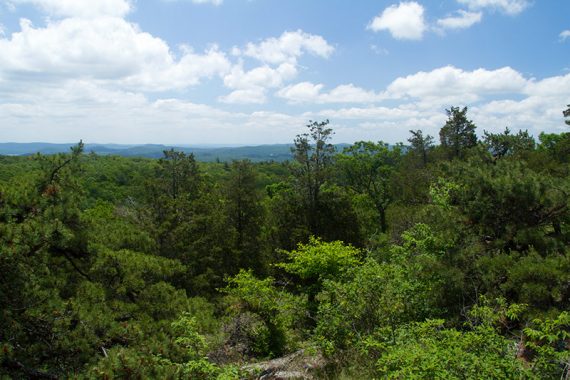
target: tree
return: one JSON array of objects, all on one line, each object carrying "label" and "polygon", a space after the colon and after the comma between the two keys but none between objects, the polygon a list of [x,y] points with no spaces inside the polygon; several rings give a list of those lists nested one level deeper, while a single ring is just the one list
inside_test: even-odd
[{"label": "tree", "polygon": [[566,232],[566,221],[569,216],[568,201],[568,188],[564,180],[534,171],[528,168],[524,161],[500,160],[494,165],[483,165],[479,162],[457,163],[450,165],[454,186],[452,190],[454,201],[458,206],[460,211],[468,218],[471,230],[475,231],[479,228],[478,235],[486,240],[486,245],[498,249],[525,252],[533,247],[543,252],[561,250],[564,244]]},{"label": "tree", "polygon": [[[565,118],[570,118],[570,108],[570,104],[566,106],[568,107],[567,109],[563,111],[563,114]],[[565,123],[568,125],[570,125],[570,119],[569,120],[565,120]]]},{"label": "tree", "polygon": [[229,178],[225,186],[225,191],[227,199],[227,208],[231,227],[235,232],[234,247],[236,256],[234,262],[240,268],[254,268],[259,272],[263,266],[263,261],[260,256],[261,253],[260,242],[261,225],[263,210],[261,206],[261,197],[257,188],[257,173],[255,168],[249,160],[233,161],[230,167]]},{"label": "tree", "polygon": [[[295,308],[303,304],[301,297],[295,296],[276,287],[275,280],[271,277],[261,280],[255,277],[251,270],[247,271],[242,269],[238,274],[227,279],[227,286],[220,290],[235,300],[231,308],[233,312],[238,312],[242,316],[250,314],[260,317],[262,326],[251,326],[251,322],[247,323],[247,319],[239,325],[240,335],[251,335],[253,353],[265,356],[277,356],[283,354],[287,347],[288,339],[287,334],[295,324]],[[244,342],[237,342],[243,345]]]},{"label": "tree", "polygon": [[297,276],[300,281],[301,288],[308,297],[308,315],[310,319],[309,324],[313,324],[317,309],[317,304],[316,299],[322,288],[325,280],[340,279],[352,268],[361,264],[362,251],[349,245],[344,245],[341,241],[323,242],[317,238],[311,237],[308,244],[299,244],[297,250],[287,251],[283,252],[288,256],[289,262],[276,264],[288,273]]},{"label": "tree", "polygon": [[534,150],[536,144],[534,138],[527,133],[529,132],[520,130],[516,135],[511,134],[508,126],[503,133],[494,134],[484,131],[483,143],[495,158],[501,158],[518,154],[522,152]]},{"label": "tree", "polygon": [[160,192],[174,199],[184,195],[196,196],[198,185],[199,170],[195,159],[192,153],[188,155],[182,152],[178,152],[173,149],[163,151],[164,155],[158,162],[159,166],[157,170],[157,176],[160,182]]},{"label": "tree", "polygon": [[446,109],[448,119],[440,131],[440,141],[443,148],[447,153],[450,159],[461,158],[464,156],[466,150],[477,145],[477,138],[475,133],[476,125],[470,120],[468,120],[466,115],[468,108],[451,107],[450,109]]},{"label": "tree", "polygon": [[[84,200],[80,185],[83,145],[81,141],[70,153],[47,156],[37,155],[34,159],[30,172],[16,177],[12,182],[0,184],[0,274],[0,348],[9,356],[0,355],[0,377],[4,377],[7,369],[14,378],[56,378],[50,373],[57,368],[70,371],[83,365],[81,354],[70,349],[69,343],[72,333],[68,327],[66,304],[80,282],[91,279],[88,268],[91,257],[85,233],[87,226],[82,219],[80,209]],[[46,369],[50,372],[43,372],[34,368]]]},{"label": "tree", "polygon": [[292,150],[295,159],[298,164],[296,176],[300,190],[303,195],[305,206],[308,213],[307,218],[310,229],[313,234],[318,235],[318,219],[320,195],[321,187],[325,182],[328,177],[328,171],[332,162],[332,157],[335,151],[334,147],[330,142],[333,132],[331,128],[326,128],[330,120],[326,120],[321,122],[314,121],[310,121],[307,127],[310,132],[302,134],[296,136]]},{"label": "tree", "polygon": [[345,149],[342,154],[337,157],[337,161],[342,173],[342,177],[346,184],[358,193],[364,194],[368,196],[372,202],[379,216],[379,224],[382,232],[386,232],[388,228],[386,217],[386,211],[393,199],[390,189],[390,182],[391,176],[397,164],[401,158],[401,146],[396,146],[391,148],[388,144],[381,142],[377,143],[360,141]]},{"label": "tree", "polygon": [[411,151],[422,159],[422,162],[424,166],[427,164],[428,158],[428,153],[433,147],[433,137],[429,135],[424,136],[421,130],[414,131],[410,129],[410,133],[413,135],[408,140],[411,145]]},{"label": "tree", "polygon": [[182,152],[177,152],[172,149],[163,151],[164,155],[158,162],[155,174],[148,187],[150,207],[152,211],[156,232],[156,237],[160,253],[166,257],[178,257],[175,246],[181,240],[176,234],[177,229],[182,225],[188,223],[191,216],[190,209],[193,201],[199,197],[202,180],[198,167],[193,154],[187,155]]},{"label": "tree", "polygon": [[[552,134],[542,132],[539,136],[540,143],[538,146],[538,151],[546,153],[550,158],[559,163],[566,163],[570,162],[570,132],[557,134],[552,133]],[[563,166],[558,165],[557,164],[559,170]]]}]

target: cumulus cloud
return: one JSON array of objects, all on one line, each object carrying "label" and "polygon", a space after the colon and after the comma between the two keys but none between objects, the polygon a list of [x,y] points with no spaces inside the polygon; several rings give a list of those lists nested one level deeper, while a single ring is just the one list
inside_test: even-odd
[{"label": "cumulus cloud", "polygon": [[6,77],[20,77],[24,75],[38,81],[38,73],[45,80],[88,78],[101,81],[113,80],[115,84],[152,91],[187,87],[199,83],[201,78],[226,73],[231,66],[224,53],[213,47],[201,54],[194,53],[189,48],[179,52],[181,56],[178,60],[165,41],[139,30],[137,26],[117,17],[101,17],[92,19],[72,18],[49,22],[45,27],[34,27],[30,21],[23,19],[20,24],[21,30],[5,38],[0,38],[0,69]]},{"label": "cumulus cloud", "polygon": [[95,1],[91,0],[9,0],[8,3],[14,5],[27,4],[31,4],[41,9],[52,16],[69,17],[94,18],[102,16],[109,16],[122,17],[131,11],[132,5],[130,0],[99,0]]},{"label": "cumulus cloud", "polygon": [[[287,142],[297,133],[301,132],[308,119],[329,118],[333,121],[338,141],[350,142],[356,139],[380,139],[391,142],[404,141],[409,129],[423,129],[425,133],[436,135],[446,119],[444,109],[452,105],[470,105],[469,114],[481,130],[500,131],[507,125],[513,129],[527,129],[536,136],[542,131],[565,131],[561,111],[570,96],[570,74],[542,79],[525,78],[510,68],[468,71],[446,67],[428,72],[414,74],[394,80],[391,86],[392,96],[403,96],[394,105],[376,104],[326,109],[297,114],[264,111],[244,112],[230,112],[211,106],[178,99],[166,99],[150,100],[139,92],[112,89],[89,80],[70,80],[59,86],[42,85],[34,87],[24,86],[17,94],[0,85],[0,131],[6,140],[29,141],[29,136],[56,142],[84,139],[91,142],[158,143],[205,143],[213,141],[220,143],[260,143]],[[306,82],[305,90],[300,86],[290,86],[307,95],[306,99],[314,99],[326,94],[325,86]],[[234,97],[255,97],[255,90],[236,90]],[[494,83],[502,75],[509,76],[514,85]],[[436,99],[438,91],[448,102],[435,101],[430,104],[425,99]],[[462,91],[479,100],[472,102],[457,93]],[[476,77],[485,78],[483,85],[474,83]],[[449,76],[444,80],[432,78],[443,76],[446,71]],[[449,94],[455,95],[455,99],[448,98]],[[418,87],[414,93],[410,87]],[[469,84],[456,83],[465,81]]]},{"label": "cumulus cloud", "polygon": [[[86,140],[91,142],[166,143],[265,143],[290,141],[292,136],[300,132],[308,119],[332,118],[339,140],[370,139],[386,139],[392,142],[405,140],[408,129],[420,128],[434,136],[447,118],[443,109],[453,105],[469,105],[471,118],[482,128],[501,131],[508,124],[512,129],[523,128],[536,135],[541,131],[565,131],[561,112],[570,97],[570,74],[539,79],[525,77],[513,68],[466,70],[449,66],[396,78],[385,89],[365,89],[349,83],[329,88],[323,83],[303,82],[292,84],[302,71],[301,58],[308,54],[327,59],[335,50],[323,37],[298,30],[232,49],[230,57],[216,45],[198,52],[189,47],[172,48],[163,40],[143,31],[136,25],[123,19],[136,3],[126,0],[9,0],[15,5],[27,3],[38,7],[49,16],[41,27],[23,19],[19,30],[0,37],[0,133],[5,140],[27,141],[31,138],[54,141]],[[218,107],[179,99],[163,98],[164,93],[149,93],[182,89],[204,82],[208,78],[219,78],[229,94],[219,97],[220,102],[261,104],[267,102],[270,92],[284,101],[316,111],[294,114],[257,110],[253,112],[231,112]],[[396,38],[419,39],[427,29],[422,6],[410,1],[390,6],[369,25],[372,30],[387,30]],[[436,24],[443,29],[463,28],[475,24],[485,8],[513,14],[521,11],[514,6],[528,3],[514,0],[457,0],[467,6],[465,10],[441,19]],[[570,30],[560,34],[561,40],[569,38]]]},{"label": "cumulus cloud", "polygon": [[527,0],[456,0],[461,4],[467,5],[469,9],[477,10],[484,9],[498,10],[504,13],[511,15],[516,15],[520,13],[526,9],[531,3]]},{"label": "cumulus cloud", "polygon": [[0,133],[6,141],[30,141],[30,136],[49,142],[69,142],[83,140],[88,142],[149,143],[179,144],[186,143],[224,143],[229,144],[274,143],[287,141],[291,134],[300,133],[306,120],[298,116],[272,112],[230,112],[212,106],[174,98],[152,100],[139,93],[105,88],[90,81],[73,80],[57,87],[45,86],[24,89],[18,94],[6,99],[3,86],[0,90]]},{"label": "cumulus cloud", "polygon": [[422,72],[394,80],[387,90],[393,96],[410,96],[399,105],[392,107],[381,106],[357,107],[324,110],[307,115],[307,117],[323,117],[355,123],[360,127],[352,133],[362,133],[362,128],[371,127],[370,134],[375,130],[382,130],[382,138],[389,136],[397,137],[391,141],[403,141],[404,130],[422,128],[424,132],[436,135],[446,119],[443,109],[453,105],[470,105],[470,116],[481,129],[498,132],[508,125],[512,129],[528,129],[530,133],[536,136],[543,131],[561,132],[567,130],[562,118],[561,111],[570,96],[570,74],[542,79],[526,78],[513,69],[508,67],[496,70],[482,70],[466,71],[450,67],[445,67],[429,72]]},{"label": "cumulus cloud", "polygon": [[372,20],[367,29],[377,32],[387,30],[394,38],[399,39],[418,40],[422,39],[423,35],[427,28],[424,18],[424,10],[423,6],[416,2],[401,2],[397,5],[395,4],[388,7],[379,15]]},{"label": "cumulus cloud", "polygon": [[[103,0],[96,2],[61,0],[14,0],[22,4],[26,2],[34,4],[47,12],[68,17],[52,19],[48,18],[44,26],[36,27],[28,20],[21,20],[20,30],[8,36],[0,36],[0,79],[13,89],[23,81],[63,82],[69,80],[87,80],[125,90],[148,91],[165,91],[182,89],[197,85],[207,78],[218,77],[222,78],[224,86],[231,90],[230,94],[220,97],[220,101],[228,103],[265,103],[267,89],[281,87],[296,77],[298,70],[298,59],[306,53],[328,58],[334,49],[323,37],[306,33],[302,31],[286,32],[277,38],[269,38],[257,44],[249,43],[242,49],[235,48],[233,52],[242,58],[237,63],[230,61],[227,55],[214,45],[202,52],[195,52],[191,47],[183,46],[174,50],[163,40],[143,31],[135,24],[129,22],[122,17],[131,5],[127,0]],[[250,57],[262,64],[246,70],[242,59]]]},{"label": "cumulus cloud", "polygon": [[286,81],[295,77],[297,73],[297,69],[296,66],[290,63],[283,63],[275,68],[265,65],[253,69],[245,72],[242,64],[235,65],[231,70],[224,78],[224,83],[228,88],[239,89],[257,87],[263,87],[272,88],[281,86]]},{"label": "cumulus cloud", "polygon": [[308,82],[301,82],[281,89],[275,94],[279,97],[285,99],[289,102],[294,104],[311,102],[309,103],[372,103],[383,99],[382,94],[377,94],[372,91],[365,90],[352,84],[341,85],[336,87],[329,92],[320,92],[324,88],[324,84],[315,84]]},{"label": "cumulus cloud", "polygon": [[269,38],[264,40],[257,44],[253,43],[248,43],[244,49],[235,48],[233,52],[236,56],[242,54],[245,56],[251,57],[265,63],[274,64],[280,64],[286,62],[294,62],[306,52],[320,57],[327,58],[333,53],[334,49],[322,36],[306,33],[301,30],[291,32],[284,32],[279,38]]},{"label": "cumulus cloud", "polygon": [[220,97],[219,100],[226,103],[266,103],[267,88],[280,88],[297,76],[299,68],[298,60],[305,52],[328,59],[334,49],[323,37],[306,33],[301,30],[293,32],[284,32],[279,38],[268,38],[257,44],[249,43],[242,49],[236,47],[232,48],[232,55],[240,57],[249,57],[262,62],[262,65],[249,70],[244,70],[243,60],[233,66],[231,70],[223,79],[226,87],[233,90],[230,94]]},{"label": "cumulus cloud", "polygon": [[218,100],[224,103],[233,104],[262,104],[266,102],[267,98],[266,94],[267,90],[262,87],[255,87],[253,88],[243,89],[239,90],[235,90],[226,95],[218,97]]},{"label": "cumulus cloud", "polygon": [[310,82],[302,82],[294,85],[291,85],[281,89],[275,94],[279,97],[285,99],[290,102],[293,103],[316,102],[321,95],[320,91],[325,86],[321,84],[314,84]]},{"label": "cumulus cloud", "polygon": [[561,41],[565,41],[566,39],[570,38],[570,30],[563,30],[559,35],[559,37]]},{"label": "cumulus cloud", "polygon": [[297,74],[297,66],[291,63],[285,62],[275,68],[265,65],[246,71],[243,69],[243,63],[233,66],[230,72],[223,78],[224,84],[227,88],[235,90],[228,95],[219,98],[220,101],[228,103],[264,103],[266,100],[266,92],[268,88],[274,88],[281,87],[285,82],[294,78]]},{"label": "cumulus cloud", "polygon": [[482,12],[470,12],[463,10],[458,10],[456,15],[449,16],[441,19],[437,19],[437,24],[440,28],[447,29],[465,29],[470,27],[482,20]]},{"label": "cumulus cloud", "polygon": [[447,66],[427,72],[422,71],[405,77],[396,78],[387,88],[387,95],[392,98],[403,98],[407,97],[419,99],[434,104],[445,104],[459,101],[466,102],[474,102],[486,95],[497,94],[511,94],[523,92],[528,82],[519,72],[509,67],[493,70],[479,69],[468,72],[452,66]]}]

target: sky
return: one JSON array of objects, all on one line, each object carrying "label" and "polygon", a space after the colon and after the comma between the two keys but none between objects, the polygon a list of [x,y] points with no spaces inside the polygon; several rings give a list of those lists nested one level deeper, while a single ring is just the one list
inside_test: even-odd
[{"label": "sky", "polygon": [[373,141],[406,142],[411,130],[420,129],[436,138],[447,117],[446,108],[467,106],[478,131],[528,130],[530,134],[568,132],[562,112],[570,102],[570,0],[419,0],[415,1],[317,0],[0,0],[0,142],[68,142],[197,145],[247,145],[291,143],[310,121],[330,120],[335,142]]}]

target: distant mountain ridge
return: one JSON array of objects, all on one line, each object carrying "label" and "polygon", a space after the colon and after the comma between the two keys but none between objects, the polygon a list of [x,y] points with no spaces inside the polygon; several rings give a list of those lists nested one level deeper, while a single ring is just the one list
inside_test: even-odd
[{"label": "distant mountain ridge", "polygon": [[[264,161],[284,161],[292,159],[291,148],[293,144],[282,144],[230,147],[212,147],[176,146],[157,144],[130,145],[126,144],[85,144],[85,153],[93,152],[99,155],[115,155],[129,157],[159,158],[163,156],[163,151],[172,149],[186,153],[193,153],[197,160],[207,162],[218,161],[228,161],[242,159],[248,159],[255,162]],[[0,155],[23,156],[39,153],[48,155],[52,154],[69,152],[74,143],[63,143],[59,144],[51,143],[35,142],[31,143],[0,143]]]}]

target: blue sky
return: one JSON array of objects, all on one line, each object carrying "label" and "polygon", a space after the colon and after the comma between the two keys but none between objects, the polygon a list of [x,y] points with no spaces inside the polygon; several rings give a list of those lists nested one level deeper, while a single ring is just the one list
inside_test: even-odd
[{"label": "blue sky", "polygon": [[406,141],[410,129],[421,129],[435,137],[446,119],[445,108],[467,105],[478,132],[526,129],[532,134],[567,131],[561,112],[570,101],[570,0],[444,0],[434,1],[246,0],[0,0],[0,141],[92,142],[190,144],[259,144],[291,142],[310,120],[330,119],[337,143],[361,140]]}]

